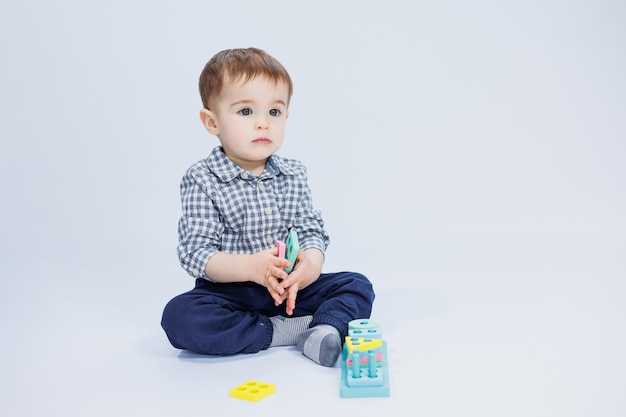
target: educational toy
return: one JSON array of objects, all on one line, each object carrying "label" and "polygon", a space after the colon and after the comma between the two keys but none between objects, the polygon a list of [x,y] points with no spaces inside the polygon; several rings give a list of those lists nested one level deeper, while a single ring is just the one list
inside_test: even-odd
[{"label": "educational toy", "polygon": [[[387,344],[382,338],[377,321],[366,319],[364,320],[355,320],[349,323],[349,335],[345,340],[341,363],[342,373],[341,371],[340,394],[342,398],[370,397],[386,397],[390,395],[387,355]],[[361,334],[367,337],[356,337]]]},{"label": "educational toy", "polygon": [[242,399],[250,401],[258,401],[273,393],[276,389],[275,385],[261,382],[253,381],[248,381],[230,390],[230,397]]},{"label": "educational toy", "polygon": [[290,230],[287,239],[285,243],[279,240],[275,240],[275,246],[279,249],[278,257],[285,258],[289,261],[292,266],[288,268],[285,268],[285,270],[288,274],[291,273],[295,265],[300,248],[297,234],[295,230]]}]

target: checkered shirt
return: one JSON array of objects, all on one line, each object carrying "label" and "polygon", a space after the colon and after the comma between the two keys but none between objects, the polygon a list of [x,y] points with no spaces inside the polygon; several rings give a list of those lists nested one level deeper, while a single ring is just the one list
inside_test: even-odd
[{"label": "checkered shirt", "polygon": [[203,271],[210,257],[219,251],[237,254],[251,254],[274,246],[275,240],[286,240],[289,230],[293,228],[297,232],[301,249],[316,248],[324,252],[329,243],[329,236],[325,230],[321,212],[314,209],[307,179],[307,170],[301,162],[273,155],[268,159],[264,172],[258,177],[234,164],[218,145],[207,158],[189,167],[180,184],[182,208],[182,215],[178,223],[179,243],[177,250],[181,266],[193,277],[211,280]]}]

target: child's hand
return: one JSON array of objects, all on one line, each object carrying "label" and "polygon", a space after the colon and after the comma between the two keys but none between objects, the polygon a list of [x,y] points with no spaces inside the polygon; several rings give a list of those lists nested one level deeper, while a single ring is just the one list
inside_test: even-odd
[{"label": "child's hand", "polygon": [[280,280],[284,280],[288,278],[288,274],[283,269],[291,266],[288,260],[278,257],[278,248],[276,247],[255,254],[258,273],[260,280],[258,283],[266,287],[275,302],[276,306],[280,305],[287,296],[287,291],[280,284]]},{"label": "child's hand", "polygon": [[[281,302],[275,305],[280,305],[285,299],[287,300],[286,311],[287,315],[292,315],[295,308],[297,295],[298,291],[305,288],[318,279],[321,273],[324,257],[323,253],[316,249],[307,249],[309,250],[299,252],[296,261],[296,266],[288,277],[280,282],[278,286],[280,289],[276,291],[280,296]],[[281,288],[284,292],[279,292]]]}]

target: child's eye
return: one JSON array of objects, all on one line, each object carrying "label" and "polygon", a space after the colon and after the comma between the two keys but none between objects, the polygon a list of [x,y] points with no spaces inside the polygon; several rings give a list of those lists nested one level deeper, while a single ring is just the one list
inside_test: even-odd
[{"label": "child's eye", "polygon": [[247,116],[252,114],[252,110],[249,108],[246,108],[239,110],[238,113],[243,116]]},{"label": "child's eye", "polygon": [[271,109],[269,112],[270,115],[273,116],[279,116],[281,113],[282,112],[278,109]]}]

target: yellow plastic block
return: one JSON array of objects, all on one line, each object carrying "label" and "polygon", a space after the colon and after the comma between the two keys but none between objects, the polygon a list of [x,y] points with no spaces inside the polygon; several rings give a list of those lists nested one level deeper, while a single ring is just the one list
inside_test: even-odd
[{"label": "yellow plastic block", "polygon": [[346,346],[348,350],[349,354],[352,354],[354,349],[357,349],[361,352],[365,352],[371,349],[375,349],[383,346],[382,339],[376,339],[358,338],[346,336],[345,341]]},{"label": "yellow plastic block", "polygon": [[248,381],[230,390],[230,397],[242,399],[250,401],[258,401],[262,399],[276,391],[276,387],[272,384],[255,381]]}]

